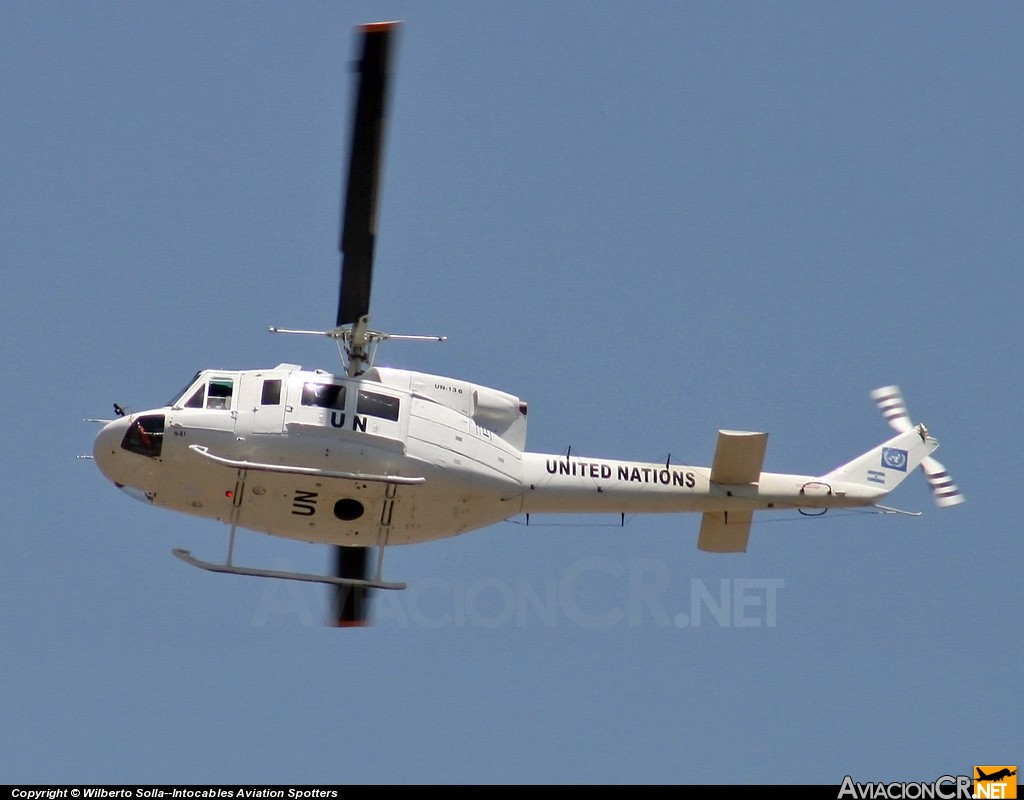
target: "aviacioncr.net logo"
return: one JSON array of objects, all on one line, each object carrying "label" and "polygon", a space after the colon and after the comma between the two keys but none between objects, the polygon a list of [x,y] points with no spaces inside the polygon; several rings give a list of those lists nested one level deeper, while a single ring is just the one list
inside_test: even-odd
[{"label": "aviacioncr.net logo", "polygon": [[947,775],[941,776],[931,783],[919,782],[879,782],[855,783],[848,774],[843,780],[837,800],[966,800],[973,797],[972,793],[973,781],[971,777],[964,775],[955,776]]},{"label": "aviacioncr.net logo", "polygon": [[975,787],[973,797],[977,799],[1010,800],[1017,798],[1017,766],[975,765]]}]

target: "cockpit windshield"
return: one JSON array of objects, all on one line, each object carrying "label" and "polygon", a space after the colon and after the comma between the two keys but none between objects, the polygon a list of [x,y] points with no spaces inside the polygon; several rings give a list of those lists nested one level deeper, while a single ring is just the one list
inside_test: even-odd
[{"label": "cockpit windshield", "polygon": [[172,397],[170,401],[165,405],[170,406],[176,406],[181,405],[184,399],[184,396],[189,389],[194,385],[196,381],[201,375],[201,371],[198,371],[193,377],[177,394]]}]

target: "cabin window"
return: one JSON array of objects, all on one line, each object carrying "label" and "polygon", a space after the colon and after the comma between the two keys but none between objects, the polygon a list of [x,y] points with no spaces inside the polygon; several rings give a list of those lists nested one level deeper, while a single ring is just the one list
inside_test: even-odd
[{"label": "cabin window", "polygon": [[279,405],[281,401],[282,380],[278,379],[264,380],[262,387],[261,402],[262,405]]},{"label": "cabin window", "polygon": [[233,380],[224,378],[214,378],[209,381],[209,390],[207,396],[206,407],[209,409],[226,409],[230,408],[233,389]]},{"label": "cabin window", "polygon": [[398,422],[399,416],[400,402],[399,398],[367,391],[360,390],[358,396],[357,413],[378,417]]},{"label": "cabin window", "polygon": [[309,383],[305,383],[303,387],[301,402],[303,406],[314,406],[335,409],[344,409],[346,397],[346,387],[342,385]]}]

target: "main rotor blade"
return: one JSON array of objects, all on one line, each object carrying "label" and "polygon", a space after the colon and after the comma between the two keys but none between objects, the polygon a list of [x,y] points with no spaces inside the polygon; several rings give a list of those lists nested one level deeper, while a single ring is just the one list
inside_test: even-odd
[{"label": "main rotor blade", "polygon": [[363,50],[358,66],[360,75],[354,112],[348,178],[341,224],[340,245],[342,259],[337,326],[355,323],[369,312],[378,201],[387,98],[390,53],[399,22],[382,22],[360,26]]},{"label": "main rotor blade", "polygon": [[[338,627],[361,627],[369,625],[370,602],[373,592],[371,588],[348,585],[335,585],[332,612],[332,623]],[[341,578],[367,580],[371,554],[373,548],[340,546],[335,546],[336,563],[335,576]]]}]

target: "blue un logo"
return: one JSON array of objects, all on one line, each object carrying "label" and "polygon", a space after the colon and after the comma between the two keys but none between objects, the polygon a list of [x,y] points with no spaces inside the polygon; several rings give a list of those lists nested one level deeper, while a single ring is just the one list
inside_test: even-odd
[{"label": "blue un logo", "polygon": [[907,451],[901,449],[884,447],[882,450],[881,461],[883,467],[906,472],[907,467],[908,455]]}]

